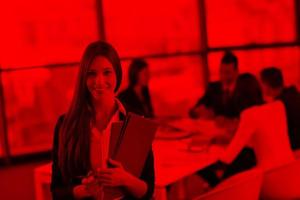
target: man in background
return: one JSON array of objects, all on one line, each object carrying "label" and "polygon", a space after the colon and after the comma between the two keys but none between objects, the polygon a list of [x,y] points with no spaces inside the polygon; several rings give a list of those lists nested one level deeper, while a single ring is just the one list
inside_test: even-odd
[{"label": "man in background", "polygon": [[281,100],[284,104],[286,111],[288,128],[288,132],[290,140],[291,147],[293,150],[300,149],[300,125],[299,121],[300,117],[300,94],[297,90],[295,86],[285,87],[284,85],[284,81],[282,73],[280,69],[275,67],[269,67],[262,70],[260,74],[261,81],[263,90],[266,95],[266,99],[271,101],[274,100]]},{"label": "man in background", "polygon": [[[236,81],[238,77],[239,73],[238,66],[238,60],[236,56],[231,52],[225,52],[222,58],[220,66],[220,80],[218,81],[209,83],[208,87],[204,95],[190,111],[190,117],[195,118],[202,118],[215,120],[219,124],[223,124],[220,126],[227,126],[232,123],[234,119],[238,119],[240,114],[238,109],[235,103],[236,102],[234,93]],[[244,148],[233,162],[228,166],[223,166],[223,164],[217,163],[219,164],[211,165],[197,173],[206,180],[212,188],[220,182],[222,176],[226,178],[240,172],[251,168],[255,166],[256,162],[255,154],[251,148]],[[224,175],[217,175],[217,171],[222,172],[220,173]],[[226,172],[223,174],[224,170]]]},{"label": "man in background", "polygon": [[204,95],[189,112],[191,118],[212,118],[218,116],[222,116],[228,118],[236,118],[239,114],[235,108],[234,102],[233,91],[235,86],[235,82],[237,78],[239,73],[238,68],[238,59],[233,53],[228,51],[229,52],[225,52],[222,58],[220,66],[220,80],[218,81],[209,83],[206,91]]}]

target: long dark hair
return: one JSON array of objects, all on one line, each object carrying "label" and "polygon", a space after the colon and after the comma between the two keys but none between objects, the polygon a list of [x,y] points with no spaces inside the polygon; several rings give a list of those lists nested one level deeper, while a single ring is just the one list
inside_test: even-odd
[{"label": "long dark hair", "polygon": [[260,85],[255,76],[249,73],[245,73],[240,75],[237,79],[234,94],[235,104],[239,113],[248,108],[255,105],[259,105],[263,104],[263,98],[262,91]]},{"label": "long dark hair", "polygon": [[72,101],[67,113],[65,115],[64,120],[61,126],[59,134],[59,144],[58,161],[64,180],[67,181],[75,175],[83,173],[90,168],[90,162],[89,158],[90,148],[90,122],[94,119],[95,113],[91,97],[86,84],[89,67],[96,56],[103,56],[109,60],[112,64],[116,75],[117,82],[115,91],[117,91],[121,83],[122,71],[119,57],[115,49],[109,44],[101,41],[90,43],[85,50],[81,61],[74,93]]},{"label": "long dark hair", "polygon": [[[148,64],[144,59],[136,58],[131,63],[129,67],[128,75],[129,77],[129,88],[133,88],[138,82],[139,77],[139,73],[144,69],[148,67]],[[144,97],[147,104],[151,104],[151,99],[149,91],[149,87],[148,86],[144,86],[142,89],[142,94]]]},{"label": "long dark hair", "polygon": [[139,73],[144,69],[148,67],[148,65],[146,61],[142,59],[137,58],[132,61],[129,67],[128,75],[129,77],[129,87],[134,87],[138,82],[139,77]]}]

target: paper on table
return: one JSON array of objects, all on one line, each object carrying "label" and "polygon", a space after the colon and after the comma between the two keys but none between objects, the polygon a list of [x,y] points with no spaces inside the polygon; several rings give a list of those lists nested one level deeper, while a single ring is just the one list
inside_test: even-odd
[{"label": "paper on table", "polygon": [[188,118],[183,118],[183,119],[172,121],[168,123],[168,125],[187,132],[201,133],[203,134],[212,136],[217,135],[225,131],[219,128],[218,128],[213,120],[204,120],[202,119],[196,120]]}]

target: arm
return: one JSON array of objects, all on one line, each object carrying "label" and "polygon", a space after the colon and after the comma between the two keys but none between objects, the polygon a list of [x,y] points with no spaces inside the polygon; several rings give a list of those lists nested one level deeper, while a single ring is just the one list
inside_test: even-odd
[{"label": "arm", "polygon": [[154,158],[152,148],[149,153],[146,161],[140,178],[145,182],[147,186],[146,191],[146,192],[142,197],[141,199],[147,200],[145,199],[151,199],[153,195],[154,191],[155,176],[154,165]]},{"label": "arm", "polygon": [[214,91],[214,90],[212,86],[213,85],[209,85],[205,93],[196,104],[191,110],[190,108],[189,114],[191,118],[197,118],[202,116],[207,117],[205,116],[209,117],[213,115],[213,112],[211,108],[210,107],[212,99],[212,94]]},{"label": "arm", "polygon": [[120,162],[109,159],[109,163],[112,168],[106,169],[99,169],[97,177],[98,177],[99,183],[103,186],[112,187],[116,187],[121,186],[128,192],[127,194],[129,199],[141,199],[146,200],[152,198],[154,189],[154,172],[153,159],[153,155],[152,150],[148,155],[148,157],[146,161],[140,178],[136,177],[125,171]]},{"label": "arm", "polygon": [[83,183],[81,185],[81,180],[77,179],[75,184],[75,182],[71,183],[68,184],[64,183],[62,173],[58,165],[58,157],[59,135],[59,130],[61,126],[65,116],[61,116],[58,120],[55,127],[54,136],[53,146],[52,159],[53,159],[52,166],[52,172],[51,183],[50,187],[52,194],[52,199],[55,200],[63,200],[89,197],[93,196],[96,191],[96,187],[90,186],[89,185],[95,181],[91,180],[87,177],[83,179]]},{"label": "arm", "polygon": [[225,163],[228,164],[232,162],[240,152],[247,144],[255,131],[255,122],[252,120],[254,119],[247,110],[241,115],[241,117],[240,122],[237,130],[232,140],[229,145],[225,150],[223,154],[220,156],[220,160]]},{"label": "arm", "polygon": [[73,186],[69,185],[65,185],[63,182],[63,178],[60,169],[58,165],[58,155],[59,135],[59,130],[61,125],[63,121],[63,116],[61,116],[58,120],[58,121],[55,127],[54,134],[53,146],[52,157],[53,160],[52,165],[52,169],[51,186],[51,190],[53,199],[68,199],[72,198],[72,196]]}]

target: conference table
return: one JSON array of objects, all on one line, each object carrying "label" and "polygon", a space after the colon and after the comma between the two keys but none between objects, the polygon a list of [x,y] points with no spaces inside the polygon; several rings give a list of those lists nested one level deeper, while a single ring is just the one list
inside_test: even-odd
[{"label": "conference table", "polygon": [[[215,134],[218,134],[223,131],[216,127],[213,122],[202,120],[181,119],[169,122],[167,126],[161,126],[157,132],[156,137],[153,143],[154,162],[155,174],[155,193],[154,198],[158,200],[167,200],[167,186],[171,185],[200,170],[216,162],[220,154],[223,150],[223,146],[216,145],[211,143],[211,138],[213,138]],[[50,187],[51,175],[51,162],[45,165],[37,167],[34,172],[36,200],[42,200],[51,199]]]}]

